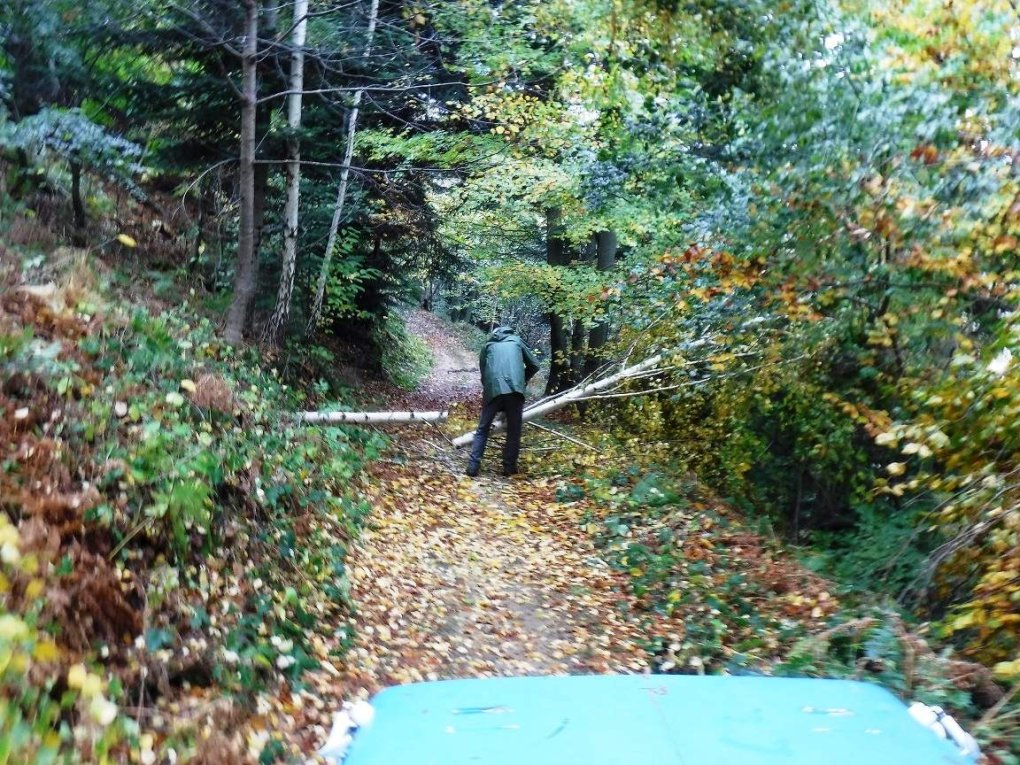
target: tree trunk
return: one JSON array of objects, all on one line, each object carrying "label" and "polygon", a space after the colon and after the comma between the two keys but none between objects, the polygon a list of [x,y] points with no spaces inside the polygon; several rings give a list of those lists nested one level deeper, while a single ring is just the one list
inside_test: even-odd
[{"label": "tree trunk", "polygon": [[[584,376],[589,377],[595,372],[600,363],[599,352],[608,340],[609,328],[608,320],[602,319],[592,329],[589,336],[587,355],[584,371]],[[597,270],[606,271],[614,267],[618,244],[615,232],[603,231],[596,234],[597,262]]]},{"label": "tree trunk", "polygon": [[384,424],[405,424],[414,423],[437,422],[446,420],[449,415],[449,411],[415,411],[411,410],[404,412],[305,412],[300,415],[301,421],[311,424],[319,423]]},{"label": "tree trunk", "polygon": [[270,127],[269,109],[265,104],[258,106],[256,118],[256,160],[254,165],[253,182],[253,247],[255,255],[256,273],[256,284],[257,281],[258,255],[260,251],[265,220],[265,211],[269,180],[269,164],[258,161],[259,136],[264,136]]},{"label": "tree trunk", "polygon": [[75,246],[82,247],[85,243],[85,236],[84,231],[86,224],[86,216],[81,193],[81,185],[82,167],[80,162],[73,158],[70,162],[71,180],[71,194],[74,229],[72,240]]},{"label": "tree trunk", "polygon": [[586,334],[583,321],[575,319],[573,322],[570,351],[570,385],[577,385],[583,380],[583,370],[585,362],[585,346]]},{"label": "tree trunk", "polygon": [[[356,134],[356,128],[363,91],[358,89],[355,93],[348,119],[345,152],[337,196],[326,245],[306,330],[309,334],[314,330],[321,316],[325,289],[338,230],[346,199],[351,165]],[[379,0],[372,0],[368,25],[364,58],[368,59],[370,55],[378,16]]]},{"label": "tree trunk", "polygon": [[[539,401],[524,409],[523,420],[527,421],[552,412],[620,383],[633,376],[653,370],[662,360],[662,355],[655,355],[605,378],[572,388],[556,396]],[[362,412],[320,412],[308,411],[298,415],[299,421],[311,424],[320,423],[356,423],[401,424],[425,422],[438,422],[448,419],[449,411]],[[470,443],[473,437],[473,431],[462,435],[453,440],[453,445],[459,447]],[[496,432],[505,429],[505,423],[497,422],[492,428]]]},{"label": "tree trunk", "polygon": [[[569,389],[556,396],[536,403],[524,410],[522,417],[525,422],[564,407],[623,381],[632,376],[653,369],[662,361],[662,355],[656,355],[603,379]],[[456,448],[472,443],[474,432],[468,432],[451,441]],[[500,422],[493,425],[493,433],[505,429],[505,422]]]},{"label": "tree trunk", "polygon": [[[266,201],[269,188],[270,164],[260,160],[265,154],[263,147],[272,128],[272,113],[274,106],[269,100],[256,105],[256,154],[254,192],[254,241],[256,288],[258,281],[258,261],[265,225],[265,217]],[[262,21],[260,33],[264,39],[272,40],[276,37],[279,15],[279,6],[276,0],[263,0],[261,13]],[[278,65],[276,53],[262,59],[263,69],[275,73]],[[257,78],[256,91],[261,91],[260,82]],[[258,78],[258,65],[255,72]]]},{"label": "tree trunk", "polygon": [[285,210],[284,248],[276,305],[267,327],[266,338],[273,343],[278,343],[290,311],[296,267],[296,252],[299,223],[300,177],[300,137],[304,57],[304,47],[307,28],[308,0],[294,0],[294,16],[292,40],[293,49],[288,98],[288,126],[290,133],[288,140],[287,195]]},{"label": "tree trunk", "polygon": [[258,17],[259,9],[256,0],[244,0],[245,16],[245,37],[242,60],[241,131],[239,171],[239,185],[240,213],[237,264],[235,275],[233,299],[227,317],[225,335],[226,342],[236,345],[242,343],[248,324],[249,313],[256,286],[255,239],[255,153],[257,90]]},{"label": "tree trunk", "polygon": [[196,224],[197,232],[192,247],[192,253],[189,263],[189,269],[195,270],[199,268],[205,244],[205,229],[207,221],[211,184],[207,178],[200,183],[200,192],[198,198],[198,218]]},{"label": "tree trunk", "polygon": [[[552,307],[547,315],[550,329],[550,369],[545,392],[549,396],[558,393],[568,386],[569,368],[569,355],[568,338],[563,316]],[[554,266],[565,266],[565,244],[562,238],[561,213],[560,208],[551,208],[546,212],[547,224],[547,264]]]},{"label": "tree trunk", "polygon": [[550,370],[544,395],[553,395],[567,388],[567,378],[569,373],[567,333],[563,317],[553,312],[547,314],[550,330]]},{"label": "tree trunk", "polygon": [[[576,386],[584,380],[584,369],[586,361],[585,351],[587,336],[584,324],[581,320],[573,319],[570,343],[569,368],[569,386]],[[587,264],[595,260],[597,255],[597,238],[593,235],[585,244],[580,254],[580,262]],[[583,412],[583,405],[579,405],[579,410]]]}]

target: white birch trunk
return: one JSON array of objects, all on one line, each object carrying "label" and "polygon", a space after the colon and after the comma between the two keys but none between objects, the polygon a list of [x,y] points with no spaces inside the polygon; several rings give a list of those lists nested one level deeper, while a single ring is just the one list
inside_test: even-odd
[{"label": "white birch trunk", "polygon": [[[656,355],[606,378],[572,388],[548,399],[536,403],[524,409],[522,419],[527,421],[560,409],[573,402],[580,401],[591,395],[623,381],[632,376],[653,368],[662,360],[661,355]],[[453,445],[459,448],[472,443],[474,432],[468,432],[452,440]],[[498,422],[493,425],[492,432],[498,432],[505,429],[505,422]]]},{"label": "white birch trunk", "polygon": [[[309,316],[306,332],[312,332],[317,324],[321,315],[325,289],[338,230],[344,207],[348,188],[349,176],[355,142],[357,122],[363,91],[359,89],[354,94],[352,105],[348,118],[346,144],[337,196],[315,294]],[[372,0],[369,18],[364,59],[370,56],[378,15],[379,0]]]},{"label": "white birch trunk", "polygon": [[[571,403],[582,400],[638,374],[647,373],[662,361],[661,355],[655,355],[639,363],[626,368],[615,374],[596,381],[580,385],[550,398],[536,402],[523,410],[522,418],[525,422],[560,409]],[[449,411],[406,411],[402,412],[304,412],[299,415],[299,420],[306,423],[331,423],[402,424],[446,421]],[[474,431],[458,436],[452,442],[457,448],[471,443]],[[493,426],[493,433],[505,430],[505,422],[497,421]]]},{"label": "white birch trunk", "polygon": [[447,420],[449,411],[407,411],[405,412],[305,412],[300,415],[301,422],[310,423],[321,423],[402,424],[425,422],[438,422]]},{"label": "white birch trunk", "polygon": [[304,57],[304,48],[307,30],[308,0],[294,0],[294,24],[292,36],[292,52],[288,102],[288,127],[291,133],[288,143],[287,184],[287,194],[285,210],[284,247],[276,306],[267,326],[266,337],[271,343],[278,341],[290,311],[296,267],[296,249],[299,221],[300,177],[300,139],[298,135],[301,125]]}]

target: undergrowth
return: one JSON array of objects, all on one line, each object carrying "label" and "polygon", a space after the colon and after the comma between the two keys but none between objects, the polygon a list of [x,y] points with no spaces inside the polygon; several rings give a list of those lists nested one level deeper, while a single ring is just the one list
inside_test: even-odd
[{"label": "undergrowth", "polygon": [[919,573],[924,570],[929,554],[937,545],[937,539],[925,521],[930,515],[930,508],[919,503],[914,507],[895,513],[888,512],[887,508],[864,504],[857,509],[858,516],[855,528],[849,532],[809,532],[811,546],[806,550],[805,563],[815,570],[866,589],[896,597],[915,584]]},{"label": "undergrowth", "polygon": [[0,443],[4,444],[0,482],[0,699],[0,762],[123,761],[183,760],[237,737],[260,694],[281,684],[300,685],[302,674],[325,657],[306,640],[315,625],[346,623],[350,609],[344,557],[367,508],[349,488],[361,468],[382,446],[381,437],[351,428],[308,428],[297,424],[292,413],[307,406],[305,394],[284,384],[274,370],[263,369],[256,351],[238,351],[220,342],[212,325],[184,305],[159,313],[111,298],[109,272],[93,271],[84,254],[60,269],[36,257],[25,273],[8,250],[0,280]]},{"label": "undergrowth", "polygon": [[465,322],[452,320],[448,322],[451,333],[469,350],[475,353],[480,353],[490,334],[471,324]]},{"label": "undergrowth", "polygon": [[391,314],[375,332],[374,339],[379,350],[382,368],[387,378],[397,386],[406,390],[415,390],[429,372],[433,364],[432,354],[426,343],[420,338],[408,332],[402,318],[397,314]]},{"label": "undergrowth", "polygon": [[825,571],[844,573],[845,579],[823,578],[801,563],[779,540],[725,500],[708,491],[695,477],[669,461],[667,450],[587,429],[570,431],[595,447],[591,450],[542,446],[539,453],[524,452],[528,472],[556,477],[560,481],[557,500],[585,504],[583,531],[590,533],[609,565],[628,574],[629,587],[644,611],[666,619],[649,619],[648,648],[657,671],[697,674],[766,674],[849,678],[880,683],[904,699],[941,705],[959,718],[980,740],[990,763],[1014,765],[1020,761],[1020,706],[1008,679],[973,661],[957,659],[926,624],[912,624],[881,592],[897,586],[911,572],[909,556],[884,574],[895,581],[867,590],[859,571],[871,560],[888,560],[890,550],[857,550],[842,561],[826,560]]}]

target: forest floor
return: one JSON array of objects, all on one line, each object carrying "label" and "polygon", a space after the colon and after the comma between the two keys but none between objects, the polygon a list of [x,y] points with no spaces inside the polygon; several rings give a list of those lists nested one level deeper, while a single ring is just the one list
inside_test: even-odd
[{"label": "forest floor", "polygon": [[[862,676],[852,650],[848,665],[829,660],[831,647],[865,640],[884,629],[893,656],[907,644],[934,667],[939,663],[925,642],[907,632],[894,613],[847,619],[836,584],[806,569],[781,542],[706,489],[694,477],[663,466],[653,445],[608,434],[599,425],[566,420],[548,424],[569,432],[571,441],[526,425],[522,445],[521,474],[510,479],[498,477],[500,437],[491,440],[479,478],[465,477],[466,454],[453,448],[449,439],[472,428],[481,402],[476,355],[456,329],[433,315],[418,311],[406,316],[408,330],[426,342],[435,363],[416,391],[372,389],[372,408],[452,411],[446,426],[391,427],[389,451],[369,466],[357,489],[373,509],[347,556],[352,624],[323,625],[313,640],[321,667],[306,673],[302,690],[261,698],[261,713],[248,722],[249,756],[254,759],[272,735],[288,762],[306,761],[327,737],[331,719],[343,702],[367,697],[386,686],[429,680],[502,676],[662,672],[702,674],[791,672],[813,676]],[[956,682],[931,668],[910,695],[927,682],[940,702]],[[887,683],[900,688],[894,671]]]},{"label": "forest floor", "polygon": [[[358,638],[348,661],[370,687],[439,678],[643,670],[647,663],[640,643],[641,626],[627,614],[623,582],[598,555],[588,535],[580,532],[579,507],[556,503],[554,480],[523,475],[509,480],[496,476],[502,439],[490,441],[483,475],[473,480],[464,475],[466,452],[451,448],[444,434],[427,425],[399,431],[388,459],[375,465],[366,491],[375,511],[349,560],[359,618]],[[408,328],[426,341],[434,357],[434,366],[415,394],[400,401],[400,408],[441,409],[457,403],[474,413],[482,402],[476,353],[467,349],[439,318],[417,311],[408,318]]]},{"label": "forest floor", "polygon": [[[283,732],[289,753],[309,755],[327,737],[330,716],[344,700],[367,697],[385,686],[427,680],[476,677],[648,671],[650,658],[642,642],[644,626],[622,575],[598,555],[590,535],[581,530],[583,507],[577,503],[557,503],[555,476],[523,474],[508,480],[497,475],[502,438],[491,438],[481,477],[464,476],[466,453],[451,446],[447,430],[422,425],[388,429],[393,440],[386,456],[371,466],[359,489],[374,509],[347,559],[354,609],[353,641],[340,660],[327,659],[347,637],[348,629],[324,630],[320,640],[322,668],[307,674],[308,690],[269,699],[266,714],[251,728]],[[393,388],[372,406],[414,410],[454,409],[454,429],[478,416],[481,394],[477,356],[446,322],[422,310],[406,316],[408,330],[426,342],[434,360],[429,374],[413,393]]]},{"label": "forest floor", "polygon": [[[924,681],[938,704],[958,699],[959,677],[975,677],[974,665],[948,662],[949,677],[933,671],[937,657],[891,613],[844,614],[835,584],[807,570],[765,525],[745,517],[672,460],[667,446],[639,438],[628,424],[625,407],[589,412],[588,423],[565,411],[540,427],[525,427],[520,476],[498,478],[500,436],[493,437],[480,477],[465,477],[466,454],[453,448],[449,439],[473,428],[481,402],[476,353],[482,335],[418,310],[405,316],[408,330],[428,346],[433,368],[413,392],[375,382],[361,386],[364,409],[451,409],[446,425],[390,426],[385,440],[365,429],[322,431],[324,449],[272,415],[293,410],[279,383],[252,367],[216,361],[211,353],[198,362],[180,350],[209,345],[211,327],[192,329],[168,316],[84,317],[71,310],[87,293],[82,269],[67,267],[79,282],[17,289],[17,273],[0,282],[0,340],[32,377],[15,375],[0,388],[0,408],[22,470],[0,471],[7,497],[47,495],[46,524],[25,520],[23,541],[61,552],[78,566],[49,566],[49,591],[8,565],[1,574],[18,582],[6,600],[19,608],[63,608],[51,620],[83,631],[82,643],[44,644],[37,677],[61,677],[82,662],[110,675],[124,730],[145,732],[116,746],[155,746],[170,759],[207,764],[313,762],[341,705],[390,685],[433,679],[522,675],[660,672],[714,673],[779,672],[860,677],[859,657],[886,646],[891,662],[869,660],[887,685],[911,693]],[[217,548],[173,558],[181,573],[167,566],[167,533],[156,527],[117,558],[113,535],[83,515],[105,497],[79,480],[117,466],[105,454],[124,454],[140,466],[132,496],[161,490],[173,476],[168,461],[190,453],[208,414],[236,411],[230,389],[242,379],[263,392],[245,409],[248,425],[280,428],[273,448],[291,458],[280,474],[344,500],[332,506],[310,490],[308,505],[248,501],[216,526]],[[263,437],[236,426],[236,414],[219,433],[219,452],[239,464],[264,454]],[[55,412],[37,422],[52,422],[66,408],[90,428],[40,440],[34,412]],[[117,631],[97,636],[118,650],[101,661],[89,650],[82,625],[97,631],[110,623]],[[273,613],[247,611],[248,596],[271,582]],[[130,519],[128,482],[103,484],[116,492],[116,523]],[[924,672],[895,675],[903,651],[924,658]],[[77,403],[57,387],[72,363],[78,372]],[[234,497],[258,490],[247,472],[233,476]],[[228,540],[257,538],[261,527],[276,530],[269,539],[239,547]],[[155,427],[167,437],[154,449],[141,437]],[[27,675],[11,675],[2,690],[21,687]],[[339,461],[334,479],[315,472]]]},{"label": "forest floor", "polygon": [[[649,672],[693,659],[688,671],[700,671],[702,646],[686,641],[681,609],[655,609],[632,583],[637,569],[611,556],[592,531],[605,517],[593,501],[562,490],[583,472],[600,469],[607,456],[526,426],[523,441],[522,474],[509,479],[498,477],[500,437],[491,439],[480,478],[464,476],[466,454],[451,447],[449,435],[471,429],[481,403],[476,355],[444,320],[420,311],[407,316],[408,329],[428,343],[435,365],[415,392],[392,390],[382,404],[392,409],[452,409],[451,421],[445,429],[424,425],[391,429],[392,443],[387,455],[370,467],[360,490],[374,509],[347,560],[355,611],[353,641],[341,661],[311,675],[316,698],[312,715],[286,715],[291,724],[306,720],[307,726],[290,737],[290,750],[309,752],[329,732],[326,713],[341,698],[363,698],[388,685],[458,677]],[[690,592],[716,594],[715,562],[720,577],[747,576],[761,596],[736,596],[736,600],[765,604],[782,618],[799,617],[817,630],[837,605],[826,584],[741,525],[730,531],[722,511],[696,502],[677,527],[681,536],[694,542],[688,561],[708,572]],[[696,595],[690,605],[711,621],[719,611]],[[682,643],[685,658],[655,656],[657,646],[679,651]],[[677,521],[659,518],[655,533]],[[766,653],[776,647],[767,636],[761,642]],[[768,632],[770,621],[753,631]],[[688,574],[678,571],[671,583]]]}]

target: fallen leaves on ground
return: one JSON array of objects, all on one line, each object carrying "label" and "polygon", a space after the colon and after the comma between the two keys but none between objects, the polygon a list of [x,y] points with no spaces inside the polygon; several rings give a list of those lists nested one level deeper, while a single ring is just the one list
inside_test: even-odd
[{"label": "fallen leaves on ground", "polygon": [[352,557],[354,593],[360,616],[358,638],[347,663],[360,666],[370,687],[451,677],[644,671],[648,666],[641,630],[623,575],[615,572],[598,556],[590,538],[580,530],[578,509],[557,503],[549,482],[484,477],[475,481],[457,475],[439,456],[424,450],[403,462],[378,465],[366,491],[376,511],[374,521],[363,534]]},{"label": "fallen leaves on ground", "polygon": [[[394,428],[391,453],[371,467],[360,488],[373,513],[348,558],[354,607],[353,643],[339,662],[311,676],[324,695],[365,696],[389,685],[462,677],[706,670],[712,653],[699,636],[706,625],[721,625],[725,634],[711,648],[723,655],[737,654],[736,646],[758,639],[762,665],[804,630],[820,629],[837,606],[824,580],[807,572],[774,544],[749,530],[732,509],[697,490],[677,505],[651,513],[627,500],[631,488],[601,492],[581,489],[585,482],[604,482],[627,467],[649,468],[647,455],[610,440],[594,428],[571,431],[596,447],[585,451],[544,431],[525,429],[524,475],[505,480],[490,473],[499,463],[500,437],[492,439],[481,478],[463,476],[465,454],[451,448],[444,437],[470,427],[469,411],[481,405],[478,394],[447,383],[449,366],[465,355],[448,349],[457,343],[432,316],[417,317],[438,363],[417,394],[395,393],[393,400],[408,408],[440,408],[455,401],[455,415],[442,434],[435,427]],[[660,576],[626,557],[636,547],[653,551],[666,544],[677,548]],[[633,515],[623,543],[602,533],[623,508]],[[322,742],[329,727],[323,720],[313,727]],[[726,602],[732,592],[740,614],[730,614]],[[348,626],[339,627],[340,637],[349,638]],[[440,340],[447,352],[435,352]]]}]

